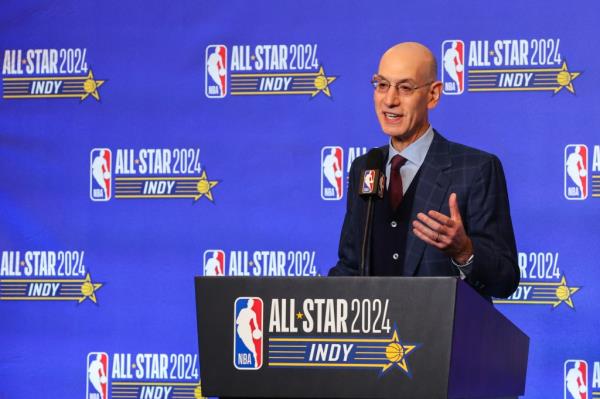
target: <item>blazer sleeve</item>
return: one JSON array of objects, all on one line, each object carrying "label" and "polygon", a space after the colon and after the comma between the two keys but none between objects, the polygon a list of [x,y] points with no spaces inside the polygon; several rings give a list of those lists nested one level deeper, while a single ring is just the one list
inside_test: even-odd
[{"label": "blazer sleeve", "polygon": [[519,283],[520,275],[517,259],[517,252],[510,212],[507,189],[504,172],[500,160],[492,155],[479,170],[469,194],[466,215],[463,221],[467,235],[471,238],[473,244],[474,262],[463,271],[468,282],[484,295],[502,298],[510,296],[516,289]]},{"label": "blazer sleeve", "polygon": [[356,210],[358,197],[356,192],[357,180],[357,162],[353,162],[350,169],[348,185],[346,211],[341,232],[338,250],[338,261],[336,265],[329,270],[328,276],[359,276],[360,248],[357,243],[360,241],[359,234],[360,215],[358,215]]}]

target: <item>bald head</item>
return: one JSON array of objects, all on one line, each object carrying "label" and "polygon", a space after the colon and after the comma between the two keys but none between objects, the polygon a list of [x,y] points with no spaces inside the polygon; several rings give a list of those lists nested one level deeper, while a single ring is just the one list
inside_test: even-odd
[{"label": "bald head", "polygon": [[435,81],[437,78],[437,63],[435,57],[429,49],[420,43],[414,42],[405,42],[397,44],[386,51],[381,58],[379,68],[381,70],[383,65],[386,68],[393,68],[395,64],[401,63],[408,66],[412,70],[417,73],[418,78],[423,79],[421,83]]},{"label": "bald head", "polygon": [[399,151],[405,148],[424,134],[429,127],[428,112],[437,106],[441,94],[442,82],[436,81],[437,67],[435,58],[429,49],[419,43],[411,42],[398,44],[387,50],[381,58],[378,72],[373,78],[376,83],[373,95],[376,113],[384,133],[390,136],[392,145]]}]

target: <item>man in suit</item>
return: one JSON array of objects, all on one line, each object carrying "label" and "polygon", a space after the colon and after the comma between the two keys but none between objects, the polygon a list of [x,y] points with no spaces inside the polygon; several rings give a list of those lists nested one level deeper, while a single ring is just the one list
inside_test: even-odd
[{"label": "man in suit", "polygon": [[[437,67],[435,57],[426,47],[417,43],[401,43],[389,49],[381,58],[378,72],[373,78],[375,110],[383,132],[390,137],[389,145],[381,147],[384,157],[387,180],[387,187],[383,198],[375,200],[374,207],[370,256],[366,261],[370,275],[439,276],[460,276],[485,297],[508,297],[519,284],[519,270],[504,173],[499,159],[494,155],[446,140],[430,126],[427,112],[438,104],[443,84],[436,79]],[[366,170],[366,155],[354,160],[350,170],[346,212],[340,239],[338,264],[330,270],[329,275],[359,275],[366,210],[366,200],[357,194],[361,171]]]}]

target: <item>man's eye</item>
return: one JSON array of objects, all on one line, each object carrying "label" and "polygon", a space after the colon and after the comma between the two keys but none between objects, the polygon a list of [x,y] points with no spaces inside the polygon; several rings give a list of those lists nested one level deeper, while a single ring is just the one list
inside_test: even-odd
[{"label": "man's eye", "polygon": [[401,84],[403,85],[399,85],[399,91],[405,93],[409,93],[413,91],[413,87],[411,85],[405,84]]},{"label": "man's eye", "polygon": [[377,86],[378,89],[381,90],[387,90],[390,86],[391,85],[387,82],[379,82]]}]

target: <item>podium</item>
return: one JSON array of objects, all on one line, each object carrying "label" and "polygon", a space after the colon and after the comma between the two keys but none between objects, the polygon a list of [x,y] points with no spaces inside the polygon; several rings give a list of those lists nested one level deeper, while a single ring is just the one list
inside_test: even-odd
[{"label": "podium", "polygon": [[197,277],[195,281],[202,392],[204,396],[282,398],[515,398],[524,393],[529,338],[467,284],[453,277]]}]

